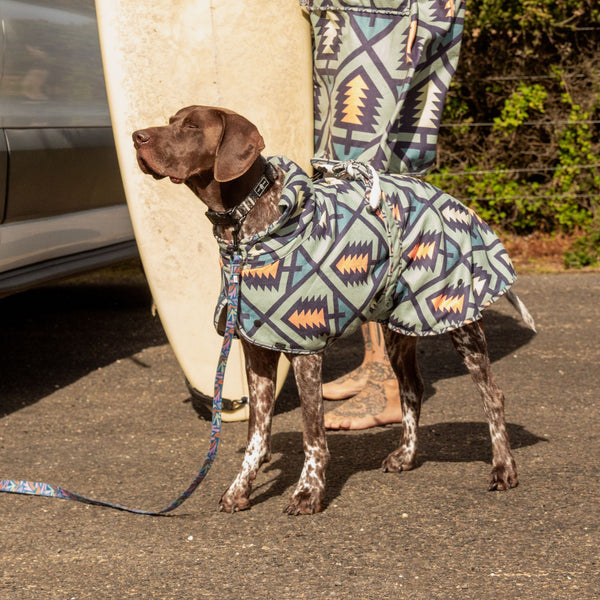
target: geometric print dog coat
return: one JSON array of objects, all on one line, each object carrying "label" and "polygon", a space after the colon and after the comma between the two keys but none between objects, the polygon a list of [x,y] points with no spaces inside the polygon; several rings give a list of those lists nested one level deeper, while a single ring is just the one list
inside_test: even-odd
[{"label": "geometric print dog coat", "polygon": [[[273,157],[268,160],[284,173],[284,182],[279,207],[282,215],[263,231],[239,242],[239,251],[243,260],[240,282],[237,333],[255,345],[297,354],[319,352],[334,340],[351,334],[367,321],[377,321],[400,333],[417,336],[436,335],[481,318],[481,311],[505,293],[516,279],[508,254],[492,229],[472,211],[454,198],[422,180],[406,175],[380,175],[381,199],[379,209],[373,210],[365,199],[365,184],[355,180],[328,178],[313,181],[298,165],[283,157]],[[229,273],[230,243],[218,238],[222,262],[222,288],[215,314],[215,327],[222,334]]]}]

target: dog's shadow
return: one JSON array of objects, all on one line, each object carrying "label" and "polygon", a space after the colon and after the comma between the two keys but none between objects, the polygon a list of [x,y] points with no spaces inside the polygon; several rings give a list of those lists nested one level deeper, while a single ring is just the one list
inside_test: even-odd
[{"label": "dog's shadow", "polygon": [[[425,385],[425,401],[436,393],[435,382],[466,374],[466,368],[456,352],[448,335],[420,338],[418,349],[419,366]],[[511,316],[489,309],[485,311],[483,320],[488,346],[489,355],[492,363],[508,355],[512,354],[525,345],[534,337],[535,333]],[[364,345],[360,331],[349,337],[338,341],[325,351],[323,365],[323,381],[330,381],[345,374],[360,365],[364,354]],[[296,409],[299,405],[298,393],[291,368],[283,385],[275,406],[275,414],[282,414]],[[190,397],[187,401],[191,402],[199,417],[205,420],[211,420],[211,399]]]},{"label": "dog's shadow", "polygon": [[[347,480],[356,473],[381,469],[382,460],[397,447],[400,437],[399,425],[360,432],[329,432],[327,436],[331,458],[327,474],[326,504],[330,503],[339,496]],[[476,462],[491,463],[491,447],[488,426],[483,417],[481,422],[451,422],[419,427],[419,450],[417,468],[427,462]],[[272,453],[281,456],[263,467],[266,474],[275,474],[268,481],[255,488],[252,500],[254,505],[284,493],[296,483],[303,466],[302,437],[301,432],[279,432],[272,437]],[[435,393],[435,382],[462,375],[467,372],[447,335],[419,340],[419,362],[426,388],[425,398],[431,398]],[[492,362],[514,353],[532,339],[535,334],[511,316],[495,311],[486,311],[484,321],[489,353]],[[340,341],[326,353],[324,361],[324,380],[329,380],[344,374],[361,363],[363,351],[362,337],[358,334]],[[517,448],[530,446],[546,440],[528,431],[520,425],[508,423],[507,428],[512,447]],[[292,374],[289,374],[278,400],[277,414],[298,408],[297,392]]]},{"label": "dog's shadow", "polygon": [[[327,473],[326,504],[331,503],[340,493],[349,477],[359,472],[378,470],[384,458],[397,447],[400,437],[400,426],[390,426],[361,432],[328,432],[327,437],[331,458]],[[419,450],[416,468],[429,461],[444,462],[491,462],[491,448],[488,425],[483,419],[478,422],[451,422],[419,427]],[[295,484],[301,473],[304,459],[301,432],[281,432],[274,435],[272,441],[272,453],[282,455],[262,468],[267,475],[274,474],[267,481],[255,487],[252,499],[254,505],[284,493]],[[425,399],[431,398],[436,393],[435,382],[467,374],[466,368],[456,352],[449,337],[441,336],[421,338],[418,349],[419,365],[425,384]],[[488,309],[483,317],[491,363],[514,353],[532,339],[534,333],[510,315]],[[339,341],[326,352],[324,360],[324,380],[328,381],[344,374],[360,364],[365,349],[359,332],[349,338]],[[275,414],[285,413],[298,408],[299,402],[293,375],[290,371],[277,402]],[[507,423],[508,434],[513,448],[526,447],[546,440],[528,431],[520,425]],[[193,403],[196,409],[202,417],[206,407]],[[328,403],[330,409],[338,403]],[[240,455],[245,451],[240,447]]]},{"label": "dog's shadow", "polygon": [[[381,429],[359,432],[328,433],[327,438],[331,457],[327,472],[326,504],[333,502],[340,494],[348,479],[356,473],[381,469],[382,460],[399,444],[400,427],[386,427]],[[419,427],[419,451],[416,468],[428,462],[479,462],[491,464],[491,450],[488,426],[483,422],[455,422],[451,423],[440,423]],[[303,467],[302,432],[282,432],[274,435],[272,441],[272,453],[282,455],[262,468],[266,474],[274,474],[267,482],[255,487],[252,499],[254,505],[282,495],[297,482]],[[513,449],[531,446],[547,440],[528,431],[522,426],[508,423],[507,428]]]}]

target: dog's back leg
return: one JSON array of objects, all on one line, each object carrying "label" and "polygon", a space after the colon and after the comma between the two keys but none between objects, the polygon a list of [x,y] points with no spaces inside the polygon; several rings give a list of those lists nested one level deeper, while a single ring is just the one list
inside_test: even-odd
[{"label": "dog's back leg", "polygon": [[270,460],[271,428],[274,407],[277,366],[280,353],[254,346],[243,340],[242,341],[246,363],[250,399],[249,408],[248,442],[241,470],[232,484],[222,497],[219,505],[220,511],[233,512],[250,508],[249,498],[254,480],[261,464]]},{"label": "dog's back leg", "polygon": [[505,423],[504,400],[504,394],[492,376],[485,335],[481,323],[479,321],[464,326],[449,333],[457,351],[463,360],[481,393],[491,436],[493,455],[493,466],[489,486],[489,490],[505,490],[516,486],[518,482],[515,462],[511,450]]},{"label": "dog's back leg", "polygon": [[396,333],[384,326],[385,342],[390,361],[398,380],[400,394],[402,406],[402,426],[401,439],[398,449],[388,455],[382,465],[383,471],[398,472],[411,469],[415,466],[417,448],[418,430],[418,424],[424,390],[423,382],[418,368],[416,351],[417,345],[417,338]]},{"label": "dog's back leg", "polygon": [[325,473],[329,458],[324,423],[324,413],[321,382],[322,358],[320,354],[289,356],[292,364],[300,398],[303,422],[303,444],[305,457],[302,473],[295,490],[285,511],[292,515],[319,513],[323,508],[325,485]]}]

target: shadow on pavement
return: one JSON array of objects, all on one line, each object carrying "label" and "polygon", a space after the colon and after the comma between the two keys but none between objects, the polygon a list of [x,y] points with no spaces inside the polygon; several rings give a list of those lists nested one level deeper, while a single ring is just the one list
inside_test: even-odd
[{"label": "shadow on pavement", "polygon": [[[435,394],[434,384],[438,381],[464,375],[467,371],[455,350],[448,335],[421,338],[418,347],[419,365],[425,385],[425,401]],[[492,363],[506,356],[514,353],[520,348],[528,344],[536,334],[515,317],[492,310],[486,310],[483,321],[488,343],[488,350]],[[341,340],[325,352],[323,371],[323,381],[329,381],[341,376],[358,366],[362,360],[364,347],[360,331],[348,338]],[[297,393],[293,375],[290,371],[276,405],[276,414],[286,412],[298,406]]]},{"label": "shadow on pavement", "polygon": [[77,280],[32,290],[0,299],[0,355],[2,359],[2,376],[0,380],[0,417],[34,403],[58,389],[68,385],[92,371],[106,366],[120,359],[132,356],[145,348],[167,343],[159,318],[151,318],[151,296],[140,270],[135,270],[130,277],[120,277],[111,282],[104,280]]},{"label": "shadow on pavement", "polygon": [[[341,492],[348,479],[358,473],[380,469],[383,459],[396,448],[399,440],[399,429],[394,426],[361,433],[357,432],[339,433],[329,432],[327,437],[331,458],[327,473],[327,503],[331,503]],[[486,422],[452,422],[419,427],[419,453],[416,469],[428,462],[481,462],[491,465],[491,448],[488,428]],[[303,467],[302,436],[300,432],[275,433],[272,442],[273,454],[283,454],[280,458],[263,466],[264,472],[275,474],[268,484],[256,488],[251,502],[255,505],[282,495],[297,482]],[[547,440],[528,431],[520,425],[508,423],[507,427],[513,448],[528,447]]]}]

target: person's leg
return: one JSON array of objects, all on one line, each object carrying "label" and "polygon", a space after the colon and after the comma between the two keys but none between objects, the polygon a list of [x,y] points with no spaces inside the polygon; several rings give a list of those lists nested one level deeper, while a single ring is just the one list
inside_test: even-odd
[{"label": "person's leg", "polygon": [[[313,10],[310,15],[314,38],[315,120],[315,157],[339,160],[353,159],[368,162],[380,171],[424,173],[433,162],[444,98],[457,63],[464,18],[464,1],[440,0],[437,6],[426,0],[414,0],[397,10],[353,10],[348,0],[336,10]],[[363,364],[355,371],[324,386],[324,398],[342,399],[354,396],[325,416],[327,428],[361,429],[401,419],[400,401],[392,369],[384,349],[382,333],[378,325],[363,325],[363,336],[372,348],[366,348]]]},{"label": "person's leg", "polygon": [[323,398],[330,400],[343,400],[359,394],[367,384],[367,381],[378,374],[372,372],[374,366],[387,359],[384,345],[381,342],[381,334],[380,329],[376,323],[366,323],[361,329],[365,350],[364,358],[360,366],[348,373],[330,382],[323,384]]},{"label": "person's leg", "polygon": [[365,359],[357,369],[337,380],[323,385],[323,394],[325,398],[339,399],[354,396],[325,415],[325,426],[329,429],[366,429],[374,426],[400,422],[402,418],[401,404],[397,380],[388,358],[381,327],[376,323],[367,323],[362,329],[365,345]]}]

